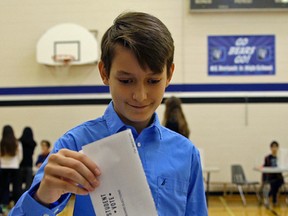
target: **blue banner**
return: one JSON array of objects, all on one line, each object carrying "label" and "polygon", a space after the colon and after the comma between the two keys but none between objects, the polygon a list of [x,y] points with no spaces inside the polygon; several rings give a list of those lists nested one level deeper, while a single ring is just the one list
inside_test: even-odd
[{"label": "blue banner", "polygon": [[239,36],[208,36],[208,74],[213,76],[218,75],[275,75],[275,35],[241,35]]}]

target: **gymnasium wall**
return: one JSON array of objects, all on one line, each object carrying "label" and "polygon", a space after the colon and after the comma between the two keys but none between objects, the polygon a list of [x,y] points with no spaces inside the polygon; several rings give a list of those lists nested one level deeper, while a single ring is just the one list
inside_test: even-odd
[{"label": "gymnasium wall", "polygon": [[[30,126],[34,129],[35,138],[38,143],[44,138],[54,142],[66,131],[80,123],[101,116],[105,108],[106,104],[94,105],[41,105],[17,106],[13,105],[13,101],[53,99],[81,99],[82,95],[74,93],[68,94],[33,94],[25,95],[21,94],[21,87],[33,88],[35,93],[39,87],[80,86],[102,85],[96,65],[91,65],[71,67],[69,72],[61,74],[56,68],[40,65],[36,61],[36,45],[38,40],[47,29],[59,23],[72,22],[98,32],[97,38],[99,42],[106,29],[112,24],[114,18],[123,11],[135,10],[151,13],[160,18],[169,28],[175,41],[175,61],[176,67],[172,84],[187,84],[191,85],[202,84],[244,84],[263,83],[268,84],[287,83],[287,59],[288,49],[286,45],[288,36],[286,24],[288,17],[287,12],[226,12],[204,13],[190,13],[188,0],[148,0],[144,1],[136,0],[123,0],[119,1],[107,0],[65,0],[59,1],[29,0],[21,2],[14,0],[0,2],[1,43],[0,56],[1,60],[0,99],[0,127],[6,124],[12,124],[18,138],[21,134],[23,127]],[[212,174],[212,181],[220,181],[227,182],[231,181],[230,170],[231,164],[238,163],[243,165],[248,178],[252,180],[260,180],[260,175],[252,170],[253,166],[261,164],[265,154],[269,153],[269,145],[272,140],[277,140],[282,147],[288,147],[288,138],[286,130],[288,115],[288,103],[271,102],[259,103],[244,101],[222,103],[221,101],[200,103],[196,100],[191,104],[189,99],[183,106],[191,131],[191,139],[197,147],[203,149],[205,166],[215,166],[220,168],[219,172]],[[271,34],[276,36],[276,74],[271,76],[208,76],[207,69],[207,35],[240,35],[242,34],[255,35]],[[167,92],[167,96],[172,94],[185,98],[207,98],[211,97],[223,98],[239,96],[239,92],[219,91],[204,93],[196,90],[195,92]],[[260,92],[252,93],[265,98],[277,98],[286,96],[288,91],[274,92]],[[251,97],[251,92],[241,91],[240,96],[245,99]],[[162,104],[157,111],[162,120],[164,107]],[[102,97],[100,92],[99,95],[83,95],[83,97]],[[39,145],[35,153],[35,157],[40,151]],[[8,93],[15,90],[15,94]],[[104,95],[106,99],[110,95]]]}]

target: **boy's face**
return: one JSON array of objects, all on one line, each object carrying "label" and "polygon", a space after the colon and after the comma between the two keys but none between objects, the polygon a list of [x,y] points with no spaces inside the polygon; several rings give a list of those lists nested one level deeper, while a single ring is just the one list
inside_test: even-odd
[{"label": "boy's face", "polygon": [[49,148],[48,147],[45,143],[41,143],[41,149],[43,153],[45,153],[49,152]]},{"label": "boy's face", "polygon": [[170,77],[167,77],[166,66],[163,69],[162,73],[155,74],[147,66],[147,69],[142,69],[133,53],[128,49],[119,45],[117,45],[115,49],[115,55],[112,63],[109,78],[102,62],[99,63],[99,70],[104,84],[109,85],[115,110],[125,124],[135,127],[138,132],[141,132],[144,128],[148,126],[150,120],[154,112],[161,103],[165,89],[168,85],[171,79],[174,68],[173,64],[170,70]]},{"label": "boy's face", "polygon": [[278,147],[276,145],[272,145],[271,147],[271,151],[272,155],[277,155],[278,151]]}]

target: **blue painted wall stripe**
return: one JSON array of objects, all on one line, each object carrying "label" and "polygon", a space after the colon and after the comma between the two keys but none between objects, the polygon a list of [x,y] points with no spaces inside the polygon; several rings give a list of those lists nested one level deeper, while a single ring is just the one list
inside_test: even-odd
[{"label": "blue painted wall stripe", "polygon": [[[258,91],[260,92],[264,92],[271,91],[269,92],[278,91],[288,91],[288,83],[265,83],[257,84],[252,84],[172,84],[168,86],[166,92],[247,92],[254,92]],[[0,88],[0,96],[11,95],[45,95],[68,94],[90,94],[105,93],[109,93],[109,87],[101,85],[102,86],[97,85],[93,86],[49,86],[43,87],[14,87]]]},{"label": "blue painted wall stripe", "polygon": [[46,95],[65,94],[85,94],[104,93],[108,93],[110,89],[106,86],[50,86],[48,87],[25,87],[5,88],[0,88],[0,95]]}]

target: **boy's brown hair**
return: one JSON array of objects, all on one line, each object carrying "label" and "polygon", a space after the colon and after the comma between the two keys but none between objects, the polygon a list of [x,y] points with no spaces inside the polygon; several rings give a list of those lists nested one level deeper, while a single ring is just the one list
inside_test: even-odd
[{"label": "boy's brown hair", "polygon": [[270,145],[270,148],[274,147],[274,146],[278,148],[279,146],[278,142],[276,141],[272,141]]},{"label": "boy's brown hair", "polygon": [[144,70],[147,67],[155,73],[161,73],[165,65],[167,66],[167,76],[170,77],[170,68],[173,63],[174,49],[174,42],[170,32],[164,24],[157,18],[149,14],[140,12],[128,12],[120,15],[114,20],[114,24],[106,31],[102,39],[101,46],[101,59],[109,76],[112,63],[115,53],[115,48],[119,44],[130,49],[135,55],[140,65]]}]

